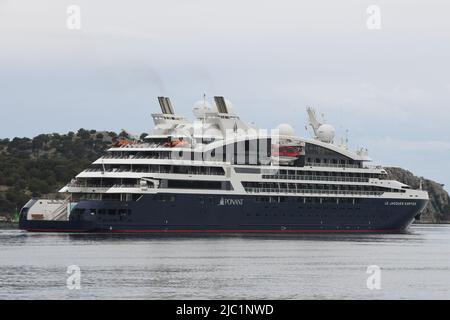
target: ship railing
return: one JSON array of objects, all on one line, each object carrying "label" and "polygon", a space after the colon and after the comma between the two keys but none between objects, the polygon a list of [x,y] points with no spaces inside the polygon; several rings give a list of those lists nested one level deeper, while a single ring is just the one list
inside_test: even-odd
[{"label": "ship railing", "polygon": [[[141,149],[148,148],[171,148],[164,143],[134,143],[132,144],[124,145],[120,147],[121,149],[134,148],[143,148]],[[189,145],[176,146],[179,148],[187,148],[191,146],[191,145],[187,144]]]},{"label": "ship railing", "polygon": [[113,188],[141,188],[141,185],[139,184],[116,184],[111,187]]},{"label": "ship railing", "polygon": [[263,175],[262,177],[265,179],[273,179],[294,180],[309,180],[326,181],[347,182],[369,182],[369,178],[349,177],[337,177],[315,176],[293,175]]},{"label": "ship railing", "polygon": [[302,190],[298,189],[274,188],[248,188],[248,187],[244,189],[250,193],[273,193],[282,194],[280,193],[287,194],[313,194],[336,195],[366,195],[379,196],[384,193],[380,191],[353,191],[331,190],[322,190],[306,189]]},{"label": "ship railing", "polygon": [[153,155],[106,155],[101,157],[100,159],[119,159],[117,160],[126,159],[157,159],[168,160],[172,158],[168,155],[161,155],[155,154]]},{"label": "ship railing", "polygon": [[139,184],[93,184],[73,183],[69,183],[68,185],[69,187],[80,188],[92,188],[90,189],[97,188],[139,188],[142,186]]},{"label": "ship railing", "polygon": [[379,165],[371,165],[365,164],[363,167],[363,168],[368,169],[383,169],[383,166]]},{"label": "ship railing", "polygon": [[75,183],[70,183],[69,182],[68,187],[83,188],[106,188],[111,186],[98,184],[93,184]]},{"label": "ship railing", "polygon": [[224,173],[219,171],[212,171],[204,172],[193,170],[194,171],[178,172],[172,172],[168,170],[155,170],[137,169],[129,170],[131,169],[117,168],[111,168],[103,170],[102,168],[90,168],[83,171],[86,172],[105,172],[112,173],[116,172],[143,173],[154,173],[175,174],[197,175],[224,175]]},{"label": "ship railing", "polygon": [[327,167],[342,168],[364,168],[360,165],[356,164],[344,164],[326,163],[318,163],[308,162],[304,164],[306,165],[305,166]]}]

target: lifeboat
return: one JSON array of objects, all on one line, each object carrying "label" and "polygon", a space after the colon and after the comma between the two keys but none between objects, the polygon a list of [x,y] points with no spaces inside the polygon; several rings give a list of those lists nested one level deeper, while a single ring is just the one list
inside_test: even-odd
[{"label": "lifeboat", "polygon": [[163,144],[165,145],[162,146],[167,147],[173,148],[176,147],[183,147],[188,146],[188,143],[186,141],[177,139],[177,140],[170,141]]},{"label": "lifeboat", "polygon": [[273,145],[272,148],[272,156],[288,157],[297,158],[301,153],[300,147],[299,146]]},{"label": "lifeboat", "polygon": [[127,145],[133,144],[134,142],[130,140],[124,139],[120,139],[116,141],[113,145],[115,147],[123,147]]},{"label": "lifeboat", "polygon": [[272,151],[271,155],[272,157],[272,161],[277,164],[284,165],[290,165],[294,164],[298,166],[303,166],[302,163],[304,163],[304,145],[300,145],[297,143],[295,144],[278,144],[272,145]]},{"label": "lifeboat", "polygon": [[183,147],[188,145],[188,143],[186,141],[182,140],[173,140],[175,141],[171,141],[171,147]]}]

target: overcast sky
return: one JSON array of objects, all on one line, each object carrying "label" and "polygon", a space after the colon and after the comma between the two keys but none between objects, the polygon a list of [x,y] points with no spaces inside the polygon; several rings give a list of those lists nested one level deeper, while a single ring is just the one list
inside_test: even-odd
[{"label": "overcast sky", "polygon": [[[208,97],[223,95],[233,102],[236,111],[244,121],[252,121],[262,128],[272,128],[283,122],[290,123],[299,135],[305,135],[306,105],[317,107],[341,134],[348,128],[351,148],[365,146],[376,163],[400,166],[449,186],[450,182],[450,2],[433,0],[375,1],[353,0],[330,1],[202,0],[129,0],[125,1],[75,0],[0,0],[0,137],[33,136],[40,133],[63,132],[80,128],[116,130],[123,128],[138,134],[152,129],[150,113],[159,111],[156,96],[170,95],[176,112],[192,118],[191,105],[205,93]],[[68,5],[78,5],[81,10],[81,30],[67,29]],[[372,30],[367,27],[367,7],[377,4],[381,13],[381,30]]]}]

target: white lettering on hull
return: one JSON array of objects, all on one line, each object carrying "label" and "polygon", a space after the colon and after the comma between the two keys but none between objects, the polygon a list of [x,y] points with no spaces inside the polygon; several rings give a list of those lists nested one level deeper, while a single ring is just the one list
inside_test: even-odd
[{"label": "white lettering on hull", "polygon": [[221,198],[219,202],[219,205],[224,206],[224,205],[233,206],[243,205],[243,199],[233,199]]},{"label": "white lettering on hull", "polygon": [[418,204],[414,201],[387,201],[383,204],[385,204],[385,206],[415,206]]}]

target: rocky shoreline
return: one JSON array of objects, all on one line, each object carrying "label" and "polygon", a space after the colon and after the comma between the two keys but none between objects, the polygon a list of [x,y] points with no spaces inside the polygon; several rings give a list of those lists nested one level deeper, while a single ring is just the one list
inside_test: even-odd
[{"label": "rocky shoreline", "polygon": [[408,185],[417,190],[420,186],[420,182],[422,179],[422,188],[429,193],[430,200],[421,215],[420,220],[421,223],[450,223],[450,197],[441,184],[434,181],[416,176],[411,171],[396,167],[385,167],[388,174],[391,179],[399,181]]},{"label": "rocky shoreline", "polygon": [[0,222],[0,230],[3,229],[17,229],[19,228],[19,224],[15,222]]}]

